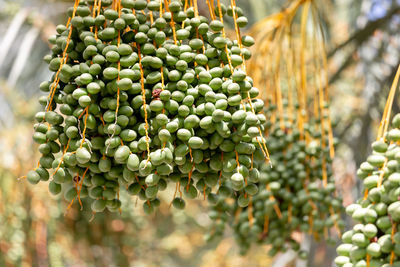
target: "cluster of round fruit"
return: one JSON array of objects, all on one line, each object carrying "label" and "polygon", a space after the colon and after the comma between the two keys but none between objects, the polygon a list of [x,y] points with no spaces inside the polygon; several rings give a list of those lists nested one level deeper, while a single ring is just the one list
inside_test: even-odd
[{"label": "cluster of round fruit", "polygon": [[[34,140],[40,144],[39,150],[42,154],[38,167],[26,176],[31,183],[50,180],[49,187],[51,193],[58,194],[62,191],[69,202],[85,197],[93,199],[91,207],[93,211],[100,212],[107,208],[112,211],[118,210],[121,204],[118,198],[119,189],[125,186],[130,194],[139,196],[144,202],[145,211],[150,212],[160,204],[156,194],[167,187],[168,183],[177,183],[177,187],[188,199],[195,198],[200,192],[209,195],[215,187],[224,182],[225,187],[220,187],[219,192],[237,191],[241,195],[245,195],[245,188],[256,190],[251,165],[255,156],[266,157],[265,142],[261,135],[267,118],[259,112],[263,110],[263,101],[257,98],[259,91],[253,85],[252,79],[239,67],[252,55],[247,48],[255,42],[250,36],[242,36],[239,42],[225,37],[223,15],[237,16],[237,26],[245,26],[247,22],[240,8],[223,6],[213,7],[212,21],[198,14],[196,6],[188,6],[179,0],[166,2],[157,0],[83,1],[76,0],[74,8],[67,10],[71,21],[66,25],[57,25],[57,34],[49,39],[52,44],[52,54],[45,57],[50,70],[54,72],[52,79],[41,84],[40,89],[50,95],[41,97],[39,101],[46,109],[36,114]],[[171,202],[177,208],[184,209],[185,203],[181,194]]]},{"label": "cluster of round fruit", "polygon": [[343,244],[339,245],[337,249],[338,257],[334,260],[338,266],[348,267],[357,266],[383,267],[400,266],[400,234],[398,225],[400,221],[400,163],[400,148],[399,144],[400,138],[400,114],[397,114],[392,121],[392,129],[388,131],[384,139],[376,141],[372,144],[372,153],[365,162],[361,164],[357,172],[358,177],[362,179],[365,190],[364,197],[358,200],[357,203],[349,205],[345,211],[358,223],[354,225],[353,229],[344,233],[342,238]]},{"label": "cluster of round fruit", "polygon": [[[305,127],[305,133],[311,141],[307,143],[298,129],[295,119],[287,120],[283,125],[278,121],[270,124],[267,130],[269,134],[267,138],[267,145],[271,154],[271,164],[260,164],[260,171],[258,184],[259,192],[251,197],[251,205],[241,205],[240,196],[238,201],[221,201],[214,205],[210,215],[215,222],[213,226],[213,236],[222,234],[227,221],[233,228],[237,242],[244,254],[253,243],[271,244],[270,254],[274,255],[279,252],[289,249],[299,251],[300,247],[299,240],[295,238],[295,233],[311,233],[317,240],[324,238],[328,241],[332,241],[329,230],[334,227],[338,230],[344,226],[340,218],[342,207],[342,201],[335,193],[335,186],[330,165],[329,148],[323,149],[321,143],[324,137],[321,133],[321,125],[319,121],[310,121]],[[300,251],[298,256],[305,257],[305,251]]]}]

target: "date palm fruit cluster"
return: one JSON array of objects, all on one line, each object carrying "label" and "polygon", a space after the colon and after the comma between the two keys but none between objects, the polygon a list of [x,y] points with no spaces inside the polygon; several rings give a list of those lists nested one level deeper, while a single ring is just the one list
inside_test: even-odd
[{"label": "date palm fruit cluster", "polygon": [[39,88],[48,94],[39,100],[45,109],[36,114],[34,140],[39,144],[39,150],[42,154],[37,168],[27,174],[27,180],[34,184],[49,180],[49,191],[54,194],[64,193],[65,199],[72,202],[87,197],[93,200],[91,207],[94,212],[101,212],[106,208],[117,212],[121,204],[118,197],[120,188],[126,188],[130,194],[140,196],[145,212],[151,212],[159,205],[158,192],[165,189],[169,183],[176,183],[180,196],[173,199],[172,205],[181,210],[186,205],[182,195],[189,199],[195,198],[199,193],[210,194],[214,188],[223,182],[225,186],[218,191],[228,194],[235,191],[244,196],[247,187],[256,190],[257,186],[251,176],[250,167],[254,154],[267,156],[265,142],[261,135],[267,118],[261,113],[264,101],[256,98],[259,92],[240,65],[252,56],[247,48],[255,42],[250,36],[242,36],[240,40],[231,40],[225,36],[223,15],[235,16],[238,26],[245,26],[247,21],[239,7],[227,7],[218,3],[218,7],[210,6],[212,21],[198,14],[197,7],[188,5],[188,1],[104,0],[76,1],[74,7],[68,10],[69,24],[57,26],[57,34],[48,40],[53,44],[52,54],[44,57],[54,75],[51,80],[42,83]]},{"label": "date palm fruit cluster", "polygon": [[346,213],[348,214],[357,222],[352,229],[344,233],[342,238],[343,244],[339,245],[337,249],[338,255],[334,262],[339,266],[348,267],[356,266],[387,267],[400,266],[400,234],[399,230],[400,214],[400,148],[399,144],[400,138],[400,114],[397,114],[392,121],[392,129],[387,132],[384,138],[372,143],[372,154],[360,166],[357,172],[359,178],[363,180],[363,184],[366,191],[363,197],[358,200],[357,203],[349,205],[346,209]]},{"label": "date palm fruit cluster", "polygon": [[[321,125],[319,120],[310,120],[305,127],[305,133],[312,141],[306,142],[298,128],[295,119],[290,120],[286,119],[284,126],[278,121],[274,123],[269,123],[267,145],[271,154],[271,164],[261,163],[256,184],[260,191],[252,196],[249,205],[249,199],[243,206],[243,199],[239,196],[237,201],[220,201],[213,206],[210,216],[214,221],[212,236],[222,235],[227,222],[232,226],[237,242],[244,254],[254,243],[271,245],[269,253],[272,255],[290,249],[298,251],[300,257],[307,257],[306,251],[301,251],[299,241],[294,238],[295,233],[312,234],[316,240],[325,239],[329,241],[333,241],[329,230],[336,228],[339,232],[344,225],[340,218],[340,214],[342,210],[342,200],[336,196],[334,180],[332,176],[331,161],[328,147],[323,149],[321,145],[322,139],[328,137],[321,134]],[[273,112],[274,107],[270,107],[266,114]]]}]

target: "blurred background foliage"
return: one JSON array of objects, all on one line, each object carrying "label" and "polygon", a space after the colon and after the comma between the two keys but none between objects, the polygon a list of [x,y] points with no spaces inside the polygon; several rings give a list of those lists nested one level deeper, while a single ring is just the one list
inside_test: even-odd
[{"label": "blurred background foliage", "polygon": [[[65,11],[74,1],[68,0],[0,0],[0,266],[244,266],[333,266],[334,248],[312,242],[306,237],[303,241],[303,247],[311,252],[308,261],[297,261],[289,251],[272,259],[268,258],[266,247],[253,247],[246,256],[239,255],[229,229],[221,243],[207,243],[204,238],[210,224],[205,203],[200,200],[191,202],[184,212],[170,209],[167,204],[155,214],[148,217],[143,216],[141,209],[135,205],[136,199],[123,195],[125,206],[123,214],[111,214],[95,215],[80,211],[76,205],[66,213],[66,203],[50,195],[45,184],[33,187],[18,179],[36,164],[38,156],[31,137],[32,133],[33,115],[39,107],[37,100],[39,94],[38,85],[43,80],[49,79],[50,73],[41,58],[49,52],[48,36],[55,32],[55,25],[66,22]],[[355,176],[356,168],[370,152],[369,143],[374,139],[392,79],[400,60],[400,0],[314,0],[326,40],[329,70],[331,109],[335,137],[339,140],[336,158],[334,162],[335,177],[346,206],[360,195],[360,185]],[[243,9],[250,22],[247,30],[266,17],[281,11],[290,4],[291,0],[238,0],[237,4]],[[395,100],[394,112],[400,111],[400,101]],[[167,192],[165,196],[167,203],[172,194]]]}]

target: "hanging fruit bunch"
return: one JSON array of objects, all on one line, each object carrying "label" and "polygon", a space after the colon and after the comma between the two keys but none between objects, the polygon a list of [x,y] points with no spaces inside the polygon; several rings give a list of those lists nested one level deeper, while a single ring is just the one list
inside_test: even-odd
[{"label": "hanging fruit bunch", "polygon": [[381,123],[379,128],[377,140],[371,144],[372,154],[360,166],[357,172],[358,177],[363,180],[363,185],[365,189],[365,195],[355,203],[350,205],[346,209],[346,213],[349,215],[357,222],[352,229],[344,233],[342,239],[343,243],[337,247],[337,252],[338,256],[334,262],[339,266],[365,266],[369,267],[380,266],[385,267],[400,266],[400,234],[398,231],[398,224],[400,220],[400,190],[399,186],[400,180],[399,168],[400,150],[399,144],[400,136],[400,114],[395,115],[391,122],[391,130],[389,126],[392,106],[400,74],[400,67],[399,67],[388,98]]},{"label": "hanging fruit bunch", "polygon": [[[332,132],[329,116],[326,82],[323,69],[324,59],[319,56],[323,54],[324,48],[315,31],[310,39],[306,39],[308,13],[313,7],[311,1],[295,1],[284,11],[270,17],[254,26],[253,30],[256,40],[263,40],[254,47],[259,52],[258,57],[253,59],[249,68],[259,88],[266,88],[261,94],[267,104],[265,110],[266,116],[271,119],[266,126],[267,146],[271,154],[271,163],[259,162],[260,168],[252,170],[257,192],[247,191],[248,199],[234,194],[234,201],[224,199],[214,205],[210,215],[214,222],[210,238],[222,235],[226,224],[231,225],[243,254],[247,251],[253,243],[271,244],[270,254],[274,255],[289,248],[299,252],[300,246],[298,233],[311,234],[316,240],[325,239],[333,242],[331,228],[340,234],[343,223],[340,219],[342,208],[342,199],[336,195],[331,163],[334,154]],[[292,19],[302,6],[300,37],[291,29],[294,23]],[[315,23],[317,16],[312,12],[313,29],[320,34],[319,25]],[[313,70],[314,78],[307,78],[307,70]],[[299,256],[303,257],[307,255],[304,251],[300,251]]]},{"label": "hanging fruit bunch", "polygon": [[258,187],[249,178],[250,172],[248,166],[240,162],[252,162],[253,154],[258,154],[265,159],[269,155],[262,133],[267,119],[261,112],[264,105],[262,100],[256,98],[259,92],[241,64],[252,55],[247,48],[255,43],[251,36],[241,36],[233,42],[225,34],[223,17],[227,14],[234,17],[237,26],[245,26],[247,22],[241,10],[234,5],[228,8],[220,3],[207,2],[210,12],[211,21],[198,13],[197,1],[99,0],[76,1],[74,7],[68,10],[69,19],[67,25],[57,25],[57,34],[48,40],[53,44],[52,53],[44,58],[53,74],[52,80],[41,83],[40,89],[49,94],[39,99],[45,110],[37,112],[34,137],[42,154],[37,168],[27,174],[28,181],[34,184],[49,180],[50,193],[57,194],[63,191],[66,200],[72,203],[85,197],[93,200],[91,207],[94,212],[102,212],[105,208],[116,212],[121,206],[118,196],[120,188],[126,188],[130,194],[139,196],[146,212],[151,212],[159,205],[158,192],[163,190],[171,183],[175,183],[179,196],[172,200],[173,206],[180,209],[185,207],[183,196],[190,199],[195,198],[200,192],[206,196],[224,181],[226,192],[236,191],[241,196],[245,186]]}]

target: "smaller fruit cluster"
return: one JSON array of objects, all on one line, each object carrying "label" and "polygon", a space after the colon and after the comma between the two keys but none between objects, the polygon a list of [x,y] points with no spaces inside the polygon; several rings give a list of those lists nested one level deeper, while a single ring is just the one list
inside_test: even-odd
[{"label": "smaller fruit cluster", "polygon": [[[319,121],[311,120],[305,126],[305,133],[311,141],[307,143],[297,128],[296,120],[286,120],[283,126],[280,122],[270,123],[268,129],[267,145],[271,154],[271,164],[263,162],[259,163],[260,168],[257,172],[257,184],[259,191],[255,194],[248,194],[247,200],[241,196],[235,195],[236,201],[219,201],[213,207],[210,216],[214,221],[212,236],[222,235],[226,222],[232,226],[238,243],[244,254],[253,243],[271,244],[270,255],[289,249],[299,251],[300,247],[299,240],[294,239],[294,232],[313,234],[317,240],[325,238],[329,241],[334,241],[329,235],[329,229],[334,228],[339,231],[343,226],[340,216],[342,209],[342,199],[336,196],[335,187],[330,164],[329,148],[321,146],[322,138],[327,138],[321,134],[321,125]],[[300,251],[298,256],[305,257],[305,251]],[[266,114],[275,111],[273,107]]]},{"label": "smaller fruit cluster", "polygon": [[375,141],[372,145],[373,152],[360,166],[357,172],[358,177],[363,180],[365,191],[364,197],[359,199],[357,203],[349,205],[345,211],[357,222],[352,229],[344,233],[342,238],[343,244],[339,245],[337,249],[338,256],[335,260],[336,264],[341,267],[363,266],[376,267],[387,267],[400,266],[400,234],[399,230],[400,216],[400,148],[399,144],[400,138],[400,114],[397,114],[392,121],[392,129],[388,131],[382,140]]}]

